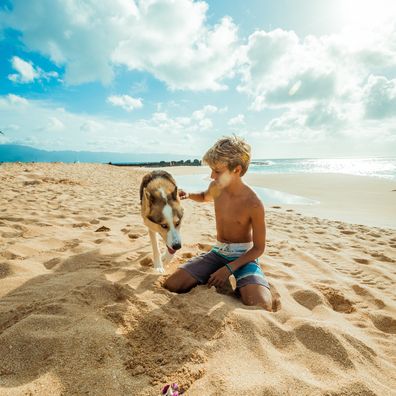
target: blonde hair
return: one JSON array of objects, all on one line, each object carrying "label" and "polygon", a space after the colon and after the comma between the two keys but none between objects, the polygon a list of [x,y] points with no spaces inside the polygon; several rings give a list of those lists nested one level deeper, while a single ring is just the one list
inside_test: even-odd
[{"label": "blonde hair", "polygon": [[229,170],[232,171],[236,166],[241,165],[242,168],[241,177],[247,172],[251,158],[251,147],[241,138],[235,135],[227,137],[224,137],[220,139],[207,151],[203,157],[203,162],[212,167],[220,163],[226,164]]}]

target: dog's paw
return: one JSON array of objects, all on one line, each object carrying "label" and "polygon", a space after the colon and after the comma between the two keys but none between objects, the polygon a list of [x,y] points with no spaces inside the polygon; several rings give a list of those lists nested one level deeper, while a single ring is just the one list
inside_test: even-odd
[{"label": "dog's paw", "polygon": [[163,266],[162,261],[157,261],[159,262],[154,262],[154,269],[159,273],[163,273],[165,272]]}]

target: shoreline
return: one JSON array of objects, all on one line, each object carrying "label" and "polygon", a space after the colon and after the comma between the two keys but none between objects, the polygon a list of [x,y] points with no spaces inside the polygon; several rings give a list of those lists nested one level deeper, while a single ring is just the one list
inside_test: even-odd
[{"label": "shoreline", "polygon": [[[266,210],[292,210],[308,216],[376,227],[396,229],[396,212],[395,208],[396,192],[396,181],[370,176],[363,176],[334,173],[277,173],[269,174],[249,172],[244,177],[245,182],[251,186],[262,187],[319,201],[318,205],[299,205],[295,204],[267,205]],[[202,166],[194,168],[188,167],[179,167],[171,172],[177,175],[184,175],[209,174],[209,167]]]}]

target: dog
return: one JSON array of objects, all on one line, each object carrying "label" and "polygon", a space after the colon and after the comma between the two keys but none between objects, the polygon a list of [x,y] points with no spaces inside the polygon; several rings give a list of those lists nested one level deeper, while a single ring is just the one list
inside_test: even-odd
[{"label": "dog", "polygon": [[[144,224],[148,227],[153,253],[154,268],[160,273],[164,273],[163,263],[169,263],[177,250],[181,248],[180,228],[183,215],[183,209],[181,206],[176,183],[174,179],[167,171],[157,170],[144,175],[140,187],[141,214]],[[167,248],[164,254],[161,257],[157,239],[157,232],[161,236]]]}]

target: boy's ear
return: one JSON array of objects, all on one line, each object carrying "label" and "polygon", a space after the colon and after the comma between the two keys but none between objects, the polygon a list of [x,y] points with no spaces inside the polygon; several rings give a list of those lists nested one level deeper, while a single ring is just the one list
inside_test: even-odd
[{"label": "boy's ear", "polygon": [[236,173],[241,174],[242,172],[242,167],[241,165],[237,165],[234,169],[233,172]]}]

